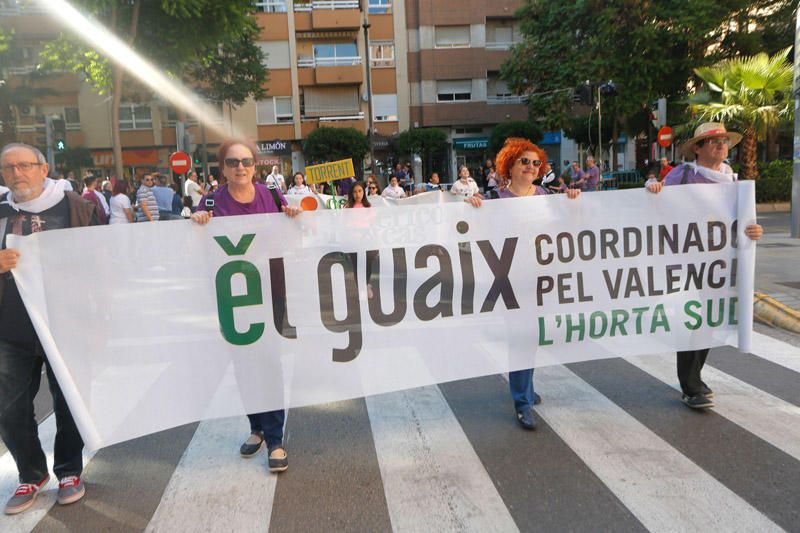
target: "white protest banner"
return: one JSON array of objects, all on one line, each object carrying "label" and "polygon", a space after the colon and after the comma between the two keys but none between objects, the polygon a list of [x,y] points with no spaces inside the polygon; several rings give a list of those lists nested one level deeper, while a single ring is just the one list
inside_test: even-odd
[{"label": "white protest banner", "polygon": [[563,195],[487,201],[479,209],[462,202],[376,209],[322,210],[290,218],[275,214],[213,219],[206,227],[183,221],[59,230],[9,240],[22,254],[13,274],[88,447],[95,448],[202,419],[328,402],[519,369],[585,360],[747,343],[752,317],[743,311],[752,307],[754,244],[742,234],[745,222],[753,222],[754,190],[751,183],[670,187],[657,195],[641,190],[586,194],[573,201]]}]

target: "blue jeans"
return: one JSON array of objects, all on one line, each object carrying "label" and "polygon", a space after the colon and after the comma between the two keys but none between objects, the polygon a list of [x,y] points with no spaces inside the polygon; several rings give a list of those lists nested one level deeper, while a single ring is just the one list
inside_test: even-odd
[{"label": "blue jeans", "polygon": [[534,401],[534,394],[533,381],[534,369],[526,369],[517,371],[509,372],[509,384],[512,398],[514,402],[516,411],[519,412],[533,407]]},{"label": "blue jeans", "polygon": [[283,435],[283,428],[285,420],[285,410],[276,410],[274,411],[264,412],[247,415],[250,422],[251,431],[259,431],[263,432],[268,449],[273,449],[278,447],[282,447]]},{"label": "blue jeans", "polygon": [[54,450],[54,472],[57,478],[81,474],[83,466],[82,459],[83,442],[62,393],[39,342],[29,345],[17,345],[0,340],[0,436],[14,459],[17,466],[21,483],[38,483],[47,475],[48,469],[45,455],[38,437],[38,427],[34,414],[34,399],[39,391],[43,363],[46,370],[53,401],[57,429]]}]

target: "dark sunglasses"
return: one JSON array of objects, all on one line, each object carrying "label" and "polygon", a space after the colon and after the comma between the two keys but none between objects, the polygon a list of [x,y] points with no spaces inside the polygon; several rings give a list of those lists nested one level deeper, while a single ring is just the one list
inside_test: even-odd
[{"label": "dark sunglasses", "polygon": [[237,168],[240,163],[247,168],[255,166],[255,158],[245,158],[241,159],[231,158],[225,158],[224,161],[225,166],[231,168]]},{"label": "dark sunglasses", "polygon": [[535,167],[539,167],[543,164],[541,160],[533,160],[523,157],[518,160],[519,164],[520,162],[523,166],[532,165]]}]

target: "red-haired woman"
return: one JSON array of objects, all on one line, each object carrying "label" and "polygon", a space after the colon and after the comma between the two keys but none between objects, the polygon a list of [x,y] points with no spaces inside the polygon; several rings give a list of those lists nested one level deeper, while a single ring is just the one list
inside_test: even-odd
[{"label": "red-haired woman", "polygon": [[[508,138],[494,161],[498,174],[506,185],[491,192],[489,198],[512,198],[530,196],[547,196],[547,192],[544,188],[533,183],[540,175],[544,175],[549,169],[546,152],[525,138]],[[518,423],[525,429],[535,429],[536,421],[532,405],[540,403],[541,399],[533,390],[533,368],[509,372],[509,385],[517,416]],[[576,198],[581,194],[579,189],[568,189],[567,195],[571,200]],[[468,202],[477,207],[481,205],[480,197],[467,198]]]},{"label": "red-haired woman", "polygon": [[[283,213],[290,217],[295,217],[301,212],[300,208],[288,205],[279,188],[269,189],[259,182],[254,182],[257,149],[253,143],[241,140],[228,140],[219,147],[218,160],[222,166],[222,174],[226,181],[214,194],[213,202],[207,202],[204,196],[191,218],[194,222],[202,225],[210,221],[212,217],[266,213]],[[268,463],[270,472],[280,472],[288,469],[288,457],[283,445],[283,429],[285,418],[285,410],[277,410],[267,412],[248,414],[252,433],[240,448],[240,454],[244,457],[252,457],[261,449],[266,440],[268,450]]]}]

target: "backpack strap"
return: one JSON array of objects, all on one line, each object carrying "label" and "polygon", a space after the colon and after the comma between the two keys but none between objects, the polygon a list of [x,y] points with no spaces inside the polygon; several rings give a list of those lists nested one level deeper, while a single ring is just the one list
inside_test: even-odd
[{"label": "backpack strap", "polygon": [[682,173],[682,177],[680,183],[682,185],[687,184],[687,178],[689,170],[688,166],[684,164],[683,166]]},{"label": "backpack strap", "polygon": [[283,212],[283,206],[280,200],[280,198],[277,191],[277,187],[273,188],[271,187],[267,187],[271,194],[275,204],[278,210],[278,212]]}]

